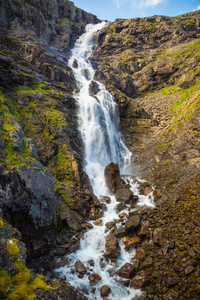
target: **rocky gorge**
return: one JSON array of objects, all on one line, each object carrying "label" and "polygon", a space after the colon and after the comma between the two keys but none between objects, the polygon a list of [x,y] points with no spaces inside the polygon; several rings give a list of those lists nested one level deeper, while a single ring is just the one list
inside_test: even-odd
[{"label": "rocky gorge", "polygon": [[[64,277],[56,280],[54,257],[61,257],[60,266],[68,263],[63,255],[72,253],[79,248],[81,236],[91,227],[89,220],[99,220],[105,208],[103,203],[111,200],[103,198],[102,204],[94,194],[88,177],[83,168],[83,144],[77,125],[77,105],[72,92],[77,89],[73,73],[68,63],[71,48],[76,40],[84,31],[86,24],[101,22],[96,17],[75,7],[71,1],[59,0],[44,1],[30,0],[26,1],[18,0],[6,1],[2,0],[0,4],[0,80],[1,84],[0,99],[0,253],[0,294],[2,299],[88,299],[66,282]],[[140,186],[140,194],[148,195],[154,186],[155,209],[141,208],[129,215],[121,215],[121,227],[116,229],[115,224],[106,224],[110,232],[106,240],[106,257],[114,261],[119,254],[118,239],[122,238],[127,249],[136,248],[135,263],[124,265],[118,272],[119,277],[123,278],[125,284],[144,291],[140,299],[198,299],[200,293],[199,190],[199,94],[200,12],[192,13],[172,18],[159,16],[149,18],[124,20],[119,19],[105,27],[97,37],[98,46],[90,59],[96,71],[95,78],[104,83],[113,96],[118,105],[122,132],[126,144],[133,153],[133,172],[149,182]],[[120,202],[119,212],[123,209],[123,205],[134,203],[138,198],[130,190],[116,169],[112,179],[112,169],[107,176],[107,186],[111,175],[111,188]],[[87,272],[80,262],[74,267],[81,276]],[[101,294],[103,299],[108,299],[109,287],[104,286]],[[94,81],[89,91],[96,95],[98,88]],[[100,281],[98,274],[90,274],[90,281]]]}]

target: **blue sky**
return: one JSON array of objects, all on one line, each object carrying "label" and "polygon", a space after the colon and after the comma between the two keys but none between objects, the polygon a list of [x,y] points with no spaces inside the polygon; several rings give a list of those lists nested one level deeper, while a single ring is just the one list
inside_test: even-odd
[{"label": "blue sky", "polygon": [[100,19],[105,20],[113,21],[117,18],[132,18],[149,16],[156,15],[161,15],[174,16],[193,11],[193,10],[200,9],[200,0],[72,0],[76,6],[94,14]]}]

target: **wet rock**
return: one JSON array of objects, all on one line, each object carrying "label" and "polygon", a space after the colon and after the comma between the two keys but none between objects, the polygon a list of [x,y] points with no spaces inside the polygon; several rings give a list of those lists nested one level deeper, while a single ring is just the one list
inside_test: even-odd
[{"label": "wet rock", "polygon": [[116,197],[117,201],[121,202],[121,201],[125,203],[125,204],[129,204],[132,199],[133,201],[133,192],[129,190],[131,189],[125,188],[120,188],[118,189],[117,189],[116,193]]},{"label": "wet rock", "polygon": [[84,265],[81,261],[77,261],[74,266],[74,267],[76,271],[77,272],[81,274],[82,275],[84,275],[87,271],[86,267]]},{"label": "wet rock", "polygon": [[104,287],[103,285],[100,289],[100,293],[101,297],[107,297],[111,291],[110,287],[106,285]]},{"label": "wet rock", "polygon": [[110,197],[106,196],[100,196],[100,198],[102,202],[106,202],[108,205],[111,201]]},{"label": "wet rock", "polygon": [[131,287],[136,289],[140,289],[145,286],[149,283],[149,280],[147,274],[145,273],[146,272],[142,270],[138,272],[136,276],[135,275],[131,281]]},{"label": "wet rock", "polygon": [[118,241],[116,237],[113,233],[110,233],[106,238],[106,245],[105,243],[106,251],[105,256],[109,257],[111,260],[115,260],[120,254],[120,249]]},{"label": "wet rock", "polygon": [[116,209],[118,212],[124,210],[125,206],[126,205],[122,202],[121,202],[117,204]]},{"label": "wet rock", "polygon": [[115,222],[108,222],[104,225],[109,229],[110,229],[114,227],[115,227],[116,223],[115,225]]},{"label": "wet rock", "polygon": [[99,274],[93,273],[92,274],[88,276],[88,278],[90,281],[91,282],[97,282],[101,280],[101,276],[97,275]]},{"label": "wet rock", "polygon": [[96,82],[94,81],[93,80],[89,86],[89,91],[90,95],[94,96],[95,95],[100,91],[99,84]]},{"label": "wet rock", "polygon": [[121,227],[120,227],[116,229],[114,233],[116,237],[117,238],[121,238],[127,235],[127,230],[125,228]]},{"label": "wet rock", "polygon": [[94,266],[94,261],[93,260],[89,260],[88,262],[90,266]]},{"label": "wet rock", "polygon": [[77,69],[78,68],[78,64],[77,60],[74,60],[73,62],[73,66],[72,64],[73,68]]},{"label": "wet rock", "polygon": [[134,273],[134,268],[132,264],[128,263],[124,264],[116,273],[116,275],[118,275],[120,277],[129,279],[133,277]]},{"label": "wet rock", "polygon": [[102,206],[102,204],[96,196],[94,194],[93,198],[93,202],[94,206],[101,208]]},{"label": "wet rock", "polygon": [[90,80],[90,73],[88,69],[82,69],[81,72],[84,77],[88,80]]},{"label": "wet rock", "polygon": [[100,219],[96,221],[95,220],[94,225],[98,226],[102,226],[102,219]]},{"label": "wet rock", "polygon": [[116,191],[120,186],[121,185],[120,180],[120,173],[118,164],[112,163],[110,163],[110,164],[106,166],[104,173],[105,178],[107,186],[110,191],[110,192],[115,193]]},{"label": "wet rock", "polygon": [[140,216],[138,215],[132,215],[125,223],[125,228],[128,232],[129,231],[133,229],[138,227],[140,223]]}]

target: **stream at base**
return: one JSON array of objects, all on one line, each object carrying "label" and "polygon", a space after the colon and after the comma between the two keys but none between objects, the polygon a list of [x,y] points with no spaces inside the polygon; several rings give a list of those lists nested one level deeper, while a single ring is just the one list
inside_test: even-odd
[{"label": "stream at base", "polygon": [[[115,103],[112,97],[103,84],[94,80],[95,71],[92,66],[88,58],[91,56],[94,45],[94,39],[96,35],[107,24],[104,22],[96,25],[90,24],[86,26],[86,32],[78,39],[72,52],[72,55],[69,61],[69,65],[72,69],[78,86],[78,91],[74,96],[78,104],[78,112],[79,128],[84,146],[84,169],[90,179],[94,193],[101,201],[103,195],[110,197],[110,203],[106,203],[107,209],[104,213],[101,226],[95,225],[95,221],[91,221],[93,228],[87,231],[81,241],[80,249],[73,253],[67,256],[70,263],[64,267],[57,270],[61,276],[65,275],[69,283],[73,286],[77,288],[87,296],[89,300],[98,300],[102,299],[100,291],[102,286],[106,286],[111,289],[106,299],[113,300],[131,300],[136,296],[141,294],[141,290],[135,290],[123,285],[122,279],[114,273],[125,263],[133,263],[135,252],[133,248],[128,251],[125,251],[122,239],[118,239],[121,250],[119,256],[115,262],[112,262],[104,256],[105,251],[105,244],[106,236],[110,233],[106,228],[106,223],[115,221],[117,229],[121,224],[116,207],[119,202],[117,202],[115,196],[111,195],[105,183],[104,173],[105,167],[112,162],[119,164],[120,174],[129,174],[131,163],[131,153],[127,148],[123,142],[118,127],[118,116]],[[139,179],[134,180],[132,176],[127,175],[122,178],[129,185],[135,196],[139,194],[138,187]],[[140,196],[137,205],[140,206],[144,205],[154,208],[152,193],[147,196]],[[75,263],[80,260],[86,269],[81,276],[75,269]],[[131,206],[127,205],[125,209],[119,212],[128,215]],[[92,282],[90,275],[98,273],[98,280]],[[91,92],[91,86],[95,87],[95,93]]]}]

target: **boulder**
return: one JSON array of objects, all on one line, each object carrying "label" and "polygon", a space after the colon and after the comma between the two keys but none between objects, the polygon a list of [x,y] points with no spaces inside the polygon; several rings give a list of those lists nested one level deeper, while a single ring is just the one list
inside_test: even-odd
[{"label": "boulder", "polygon": [[100,200],[103,202],[108,203],[106,204],[110,204],[111,200],[111,198],[107,196],[100,196]]},{"label": "boulder", "polygon": [[101,276],[95,273],[92,273],[92,274],[88,276],[88,278],[90,281],[91,282],[97,282],[101,280]]},{"label": "boulder", "polygon": [[111,193],[115,193],[116,191],[120,186],[121,185],[120,180],[120,173],[118,164],[114,163],[110,163],[110,164],[106,166],[104,173],[105,178],[106,182],[108,188]]},{"label": "boulder", "polygon": [[118,241],[114,233],[110,233],[106,238],[106,243],[105,245],[106,249],[105,256],[109,257],[111,260],[115,260],[120,254],[120,249]]},{"label": "boulder", "polygon": [[116,229],[114,233],[116,237],[117,238],[121,238],[127,235],[127,232],[125,228],[121,227],[120,227]]},{"label": "boulder", "polygon": [[119,188],[118,190],[117,188],[116,195],[116,200],[120,202],[122,201],[123,202],[126,204],[129,204],[132,199],[133,201],[133,193],[130,189],[126,188]]},{"label": "boulder", "polygon": [[129,279],[132,278],[132,277],[134,273],[134,268],[132,264],[128,263],[124,264],[116,273],[116,275],[118,275],[120,277]]},{"label": "boulder", "polygon": [[100,293],[101,297],[107,297],[111,291],[110,287],[106,285],[104,287],[103,285],[100,289]]},{"label": "boulder", "polygon": [[96,82],[94,81],[93,80],[89,86],[89,91],[90,95],[94,96],[95,95],[100,91],[99,86],[100,85]]},{"label": "boulder", "polygon": [[133,229],[138,227],[140,223],[140,216],[138,215],[132,215],[125,223],[125,228],[128,232],[129,231]]},{"label": "boulder", "polygon": [[110,229],[114,227],[115,227],[116,223],[115,225],[115,222],[108,222],[104,225],[109,229]]},{"label": "boulder", "polygon": [[127,250],[128,250],[133,247],[134,247],[141,242],[141,241],[140,237],[136,236],[131,237],[129,236],[124,236],[122,240],[122,241],[124,244]]},{"label": "boulder", "polygon": [[145,286],[149,283],[149,280],[147,275],[144,270],[142,270],[138,272],[136,276],[135,275],[131,281],[131,288],[138,289],[140,289]]},{"label": "boulder", "polygon": [[77,272],[83,275],[87,272],[86,268],[83,263],[79,260],[78,262],[77,260],[74,266],[74,267],[76,271]]},{"label": "boulder", "polygon": [[81,231],[82,229],[80,224],[81,219],[80,215],[78,218],[78,214],[77,214],[73,211],[69,209],[68,210],[62,211],[59,213],[60,219],[61,221],[65,221],[66,223],[72,230],[77,231]]}]

